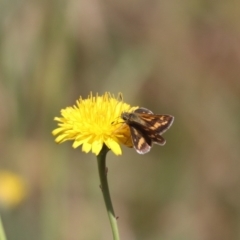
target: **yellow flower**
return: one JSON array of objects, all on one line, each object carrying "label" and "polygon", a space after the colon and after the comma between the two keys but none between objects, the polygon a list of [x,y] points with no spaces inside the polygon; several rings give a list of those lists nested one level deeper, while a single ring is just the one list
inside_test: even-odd
[{"label": "yellow flower", "polygon": [[22,178],[15,174],[11,172],[7,171],[0,171],[0,205],[7,207],[14,207],[21,203],[26,196],[26,187],[24,182]]},{"label": "yellow flower", "polygon": [[61,110],[62,117],[55,117],[54,120],[59,122],[57,128],[51,133],[55,136],[58,135],[55,140],[58,144],[68,140],[74,140],[73,148],[76,148],[82,145],[82,151],[87,153],[92,150],[92,152],[98,155],[104,144],[117,155],[121,155],[122,152],[119,144],[123,144],[129,147],[132,147],[132,145],[129,127],[125,124],[121,118],[121,113],[131,111],[135,109],[121,100],[121,94],[116,98],[108,92],[101,96],[93,96],[92,93],[85,99],[80,98],[73,107],[68,107]]}]

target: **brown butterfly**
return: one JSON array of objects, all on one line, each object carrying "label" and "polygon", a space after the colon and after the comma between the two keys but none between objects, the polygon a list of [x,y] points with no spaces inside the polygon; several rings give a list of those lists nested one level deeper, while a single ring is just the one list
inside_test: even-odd
[{"label": "brown butterfly", "polygon": [[130,128],[131,136],[133,145],[136,151],[140,154],[144,154],[150,151],[153,143],[160,145],[165,145],[166,141],[161,135],[168,129],[169,129],[172,124],[174,120],[174,117],[170,115],[157,115],[145,108],[139,108],[131,112],[122,112],[121,117]]}]

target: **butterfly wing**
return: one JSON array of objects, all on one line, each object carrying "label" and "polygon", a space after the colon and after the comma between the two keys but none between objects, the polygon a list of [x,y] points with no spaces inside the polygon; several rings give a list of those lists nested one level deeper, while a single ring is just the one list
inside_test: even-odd
[{"label": "butterfly wing", "polygon": [[160,134],[156,133],[152,133],[148,134],[148,136],[152,141],[154,143],[162,146],[165,145],[166,141]]},{"label": "butterfly wing", "polygon": [[139,117],[139,121],[134,123],[139,125],[146,131],[154,132],[160,134],[164,133],[164,132],[170,128],[174,120],[174,117],[170,115],[163,115],[145,114],[141,114]]},{"label": "butterfly wing", "polygon": [[172,124],[174,120],[174,117],[170,115],[159,115],[153,114],[153,112],[148,109],[144,108],[139,108],[134,111],[134,112],[138,117],[138,121],[135,121],[136,124],[141,125],[141,126],[144,130],[149,132],[150,131],[160,134],[164,133],[165,131],[169,129]]},{"label": "butterfly wing", "polygon": [[150,151],[152,145],[152,141],[148,136],[143,134],[141,131],[136,128],[132,126],[130,126],[130,129],[132,140],[133,145],[136,151],[140,154],[144,154]]},{"label": "butterfly wing", "polygon": [[[149,127],[150,129],[156,133],[161,134],[162,134],[170,128],[174,120],[174,117],[170,115],[153,115],[149,122],[148,121]],[[146,122],[146,119],[145,120]]]},{"label": "butterfly wing", "polygon": [[139,108],[135,110],[134,109],[134,113],[145,114],[153,114],[153,112],[148,109],[142,107],[140,108]]}]

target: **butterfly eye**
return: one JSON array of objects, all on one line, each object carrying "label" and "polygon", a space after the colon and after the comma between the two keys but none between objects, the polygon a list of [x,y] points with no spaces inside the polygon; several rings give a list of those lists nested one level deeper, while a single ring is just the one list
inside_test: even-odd
[{"label": "butterfly eye", "polygon": [[124,113],[121,117],[123,120],[127,120],[128,119]]}]

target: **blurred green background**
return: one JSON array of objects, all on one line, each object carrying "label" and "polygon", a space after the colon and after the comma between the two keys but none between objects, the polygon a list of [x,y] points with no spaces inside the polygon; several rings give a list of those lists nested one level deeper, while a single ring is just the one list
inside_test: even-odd
[{"label": "blurred green background", "polygon": [[109,179],[112,198],[119,225],[121,240],[240,240],[240,24],[240,2],[236,1],[174,0],[151,1],[143,0],[104,1],[92,0],[46,0],[1,0],[0,5],[0,160],[0,171],[6,170],[16,174],[25,182],[27,195],[16,205],[0,203],[1,214],[8,240],[49,240],[111,240],[112,236],[99,184],[96,159],[95,155],[82,153],[81,148],[73,150],[70,142],[59,145],[55,144],[51,132],[57,125],[53,118],[60,115],[60,109],[73,105],[80,95],[84,98],[91,92],[102,94],[106,91],[116,94],[122,92],[126,103],[146,107],[159,114],[170,114],[175,116],[175,123],[164,136],[168,143],[163,147],[156,146],[146,155],[138,155],[134,150],[123,147],[123,155],[118,157],[109,152],[108,157]]}]

